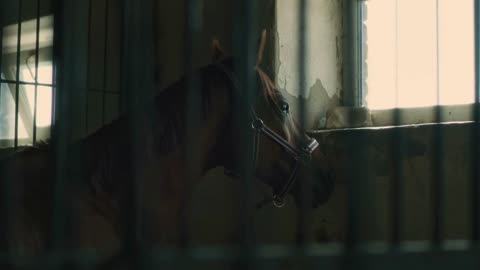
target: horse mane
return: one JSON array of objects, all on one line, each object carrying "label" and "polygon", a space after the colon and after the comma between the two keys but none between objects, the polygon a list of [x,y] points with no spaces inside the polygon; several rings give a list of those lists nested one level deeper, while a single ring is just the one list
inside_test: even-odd
[{"label": "horse mane", "polygon": [[[180,145],[184,143],[185,135],[185,128],[186,112],[185,108],[179,108],[179,105],[187,99],[187,78],[185,77],[171,86],[154,98],[154,104],[147,106],[152,109],[150,114],[152,117],[151,126],[155,140],[155,148],[158,153],[165,154],[170,152]],[[217,69],[213,63],[200,69],[201,84],[197,88],[200,92],[202,107],[202,116],[204,120],[211,110],[211,101],[210,99],[212,95],[209,83],[216,78],[212,69]],[[255,68],[259,80],[261,95],[268,101],[278,105],[279,100],[283,100],[283,96],[274,82],[258,64]],[[220,61],[233,68],[233,56]],[[232,82],[227,82],[233,88]],[[235,98],[233,94],[232,98]]]},{"label": "horse mane", "polygon": [[[153,104],[147,105],[151,110],[149,114],[152,118],[150,122],[156,150],[160,154],[166,154],[174,150],[185,142],[185,128],[186,112],[185,108],[178,106],[187,99],[187,77],[183,78],[164,90],[153,99]],[[196,89],[200,91],[202,114],[202,119],[206,119],[211,110],[211,99],[212,95],[210,82],[219,78],[215,76],[215,64],[210,64],[200,69],[199,74],[201,84]],[[277,86],[261,67],[257,64],[255,68],[260,84],[260,93],[267,101],[272,102],[275,107],[278,103],[283,97]],[[229,57],[217,60],[233,68],[234,57]],[[234,87],[231,82],[227,82],[230,86],[230,88]],[[233,94],[232,98],[235,98]]]},{"label": "horse mane", "polygon": [[263,60],[263,55],[266,45],[267,31],[264,29],[262,32],[259,44],[257,55],[257,60],[256,64],[255,69],[259,77],[263,92],[263,96],[268,100],[266,101],[272,100],[277,105],[279,100],[282,96],[276,84],[265,72],[260,66]]},{"label": "horse mane", "polygon": [[[157,154],[167,154],[175,150],[180,145],[185,144],[187,112],[186,103],[188,96],[188,76],[181,79],[163,91],[153,99],[153,104],[148,105],[151,129],[154,141],[155,150]],[[209,84],[212,77],[209,77],[209,73],[208,66],[199,70],[197,75],[192,76],[198,76],[200,84],[193,90],[200,91],[199,95],[201,104],[200,108],[201,120],[205,120],[212,109],[212,103],[211,99],[212,95]]]}]

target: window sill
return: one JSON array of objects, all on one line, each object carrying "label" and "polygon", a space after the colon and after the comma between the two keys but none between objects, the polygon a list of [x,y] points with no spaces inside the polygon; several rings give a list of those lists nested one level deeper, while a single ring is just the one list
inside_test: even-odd
[{"label": "window sill", "polygon": [[[465,105],[452,105],[436,107],[407,108],[397,109],[375,110],[370,110],[364,107],[337,107],[332,109],[327,112],[327,117],[325,125],[313,131],[325,131],[343,129],[362,128],[375,128],[401,126],[407,126],[440,123],[449,123],[468,122],[473,121],[473,104],[467,104]],[[440,120],[436,116],[436,108],[440,109]],[[398,113],[398,119],[395,119],[395,113]]]}]

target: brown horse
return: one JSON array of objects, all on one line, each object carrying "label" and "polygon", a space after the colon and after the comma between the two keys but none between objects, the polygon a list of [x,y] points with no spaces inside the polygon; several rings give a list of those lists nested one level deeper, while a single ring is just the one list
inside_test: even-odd
[{"label": "brown horse", "polygon": [[[233,103],[246,91],[239,86],[233,59],[225,57],[218,44],[214,42],[214,63],[196,71],[195,75],[199,81],[201,120],[193,131],[198,141],[197,156],[191,157],[191,150],[186,148],[185,106],[187,98],[187,79],[181,79],[157,95],[152,101],[142,105],[135,126],[139,137],[135,146],[136,159],[136,180],[141,185],[140,207],[143,233],[151,245],[169,245],[178,243],[180,222],[190,191],[186,173],[187,160],[191,158],[196,162],[189,172],[197,180],[210,169],[217,167],[225,167],[227,171],[239,173],[236,159],[239,149],[230,146],[239,140],[234,124]],[[121,249],[127,218],[126,204],[130,201],[129,170],[132,160],[125,155],[123,149],[131,144],[131,138],[126,135],[129,120],[128,116],[122,116],[79,142],[81,153],[80,164],[85,165],[81,176],[83,185],[76,187],[71,198],[75,212],[75,241],[81,248],[93,248],[103,255],[109,256]],[[256,86],[257,98],[249,116],[255,129],[251,134],[256,142],[254,168],[255,177],[272,187],[275,204],[282,204],[287,192],[298,197],[297,184],[303,179],[302,163],[311,159],[314,178],[312,193],[312,206],[317,206],[327,200],[333,189],[333,182],[326,172],[325,164],[317,143],[302,131],[288,112],[288,105],[272,81],[257,64],[255,68],[257,80]],[[2,246],[11,252],[19,254],[41,254],[46,248],[52,217],[52,188],[47,185],[51,182],[54,163],[51,153],[52,146],[42,144],[13,154],[0,163],[0,174],[2,182],[2,193],[7,179],[12,185],[9,196],[13,201],[9,204],[10,224],[2,224]],[[259,49],[260,63],[263,45]]]}]

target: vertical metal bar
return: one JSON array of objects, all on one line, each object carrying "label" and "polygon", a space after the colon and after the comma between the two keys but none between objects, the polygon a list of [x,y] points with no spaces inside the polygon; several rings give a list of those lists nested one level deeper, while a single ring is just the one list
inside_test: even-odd
[{"label": "vertical metal bar", "polygon": [[[5,218],[0,219],[0,252],[4,253],[6,257],[6,263],[9,263],[11,253],[10,246],[9,241],[8,241],[12,231],[12,209],[11,205],[13,204],[12,192],[11,191],[12,189],[13,177],[10,176],[9,171],[10,168],[7,165],[0,163],[0,188],[1,192],[0,205],[0,215]],[[2,90],[4,83],[0,83],[0,99],[2,94]],[[0,44],[3,37],[3,35],[0,39]],[[0,7],[3,5],[0,1]],[[3,54],[3,50],[0,54]],[[0,50],[2,47],[0,45]],[[1,68],[1,61],[0,66]]]},{"label": "vertical metal bar", "polygon": [[85,130],[88,134],[89,128],[89,94],[91,86],[90,65],[91,65],[90,61],[91,47],[92,38],[91,38],[92,16],[92,0],[88,0],[88,26],[87,41],[88,39],[87,48],[87,73],[86,84],[87,86],[85,90],[86,91],[85,104]]},{"label": "vertical metal bar", "polygon": [[404,151],[405,147],[405,137],[402,131],[402,128],[396,127],[399,125],[401,118],[399,109],[397,107],[394,111],[394,127],[392,130],[391,153],[392,153],[391,160],[393,169],[392,176],[392,185],[390,195],[390,199],[391,211],[390,215],[391,229],[391,233],[390,240],[393,248],[398,248],[398,246],[401,242],[404,213],[404,209],[403,205],[404,201],[404,171],[403,160],[405,155]]},{"label": "vertical metal bar", "polygon": [[437,100],[435,108],[435,124],[433,130],[433,149],[432,153],[433,155],[432,160],[433,164],[432,181],[433,196],[432,200],[433,212],[433,225],[432,238],[433,244],[438,246],[441,245],[443,234],[443,221],[442,216],[444,213],[444,171],[443,156],[444,158],[443,131],[443,127],[441,124],[442,118],[440,104],[440,81],[439,79],[441,74],[440,65],[440,53],[439,55],[440,48],[439,37],[440,33],[439,28],[439,1],[436,0],[436,72],[436,86]]},{"label": "vertical metal bar", "polygon": [[35,145],[36,143],[37,129],[36,125],[37,121],[37,110],[38,84],[39,52],[39,43],[40,21],[40,6],[41,2],[42,1],[38,0],[35,2],[37,3],[36,18],[36,30],[35,51],[35,73],[34,80],[35,84],[34,89],[34,100],[33,121],[33,144]]},{"label": "vertical metal bar", "polygon": [[136,130],[135,119],[138,119],[138,112],[134,109],[139,93],[135,93],[130,89],[136,89],[138,81],[138,72],[136,72],[135,61],[135,47],[132,41],[139,42],[139,33],[136,33],[138,23],[138,2],[133,2],[124,0],[122,4],[122,31],[123,41],[122,52],[123,56],[122,71],[122,77],[124,81],[122,84],[122,91],[126,97],[125,101],[131,104],[125,104],[128,109],[133,109],[128,131],[131,142],[126,155],[130,160],[129,177],[128,190],[129,190],[126,216],[124,222],[128,225],[125,232],[123,244],[127,253],[133,259],[132,264],[136,265],[138,256],[137,252],[141,242],[141,235],[140,224],[141,216],[139,213],[139,187],[136,175],[137,173],[136,153],[135,149],[137,145],[138,141]]},{"label": "vertical metal bar", "polygon": [[142,153],[139,120],[141,116],[139,104],[143,103],[150,95],[153,91],[153,60],[152,58],[153,42],[151,38],[152,32],[151,28],[153,19],[151,15],[152,1],[148,1],[134,2],[126,0],[122,2],[122,56],[122,75],[124,82],[122,85],[122,93],[127,97],[125,101],[129,102],[131,113],[129,116],[128,131],[127,135],[131,139],[131,143],[128,148],[126,154],[131,166],[128,178],[127,188],[128,194],[127,207],[124,221],[127,226],[123,244],[134,265],[140,266],[142,253],[141,253],[143,241],[142,230],[142,212],[140,211],[143,186],[140,176],[141,162],[139,158]]},{"label": "vertical metal bar", "polygon": [[[57,74],[56,76],[57,68],[57,60],[55,54],[53,54],[52,61],[52,84],[51,91],[52,89],[51,112],[51,119],[50,134],[53,134],[56,116],[56,107],[55,103],[56,99],[57,81],[56,82]],[[55,41],[55,36],[56,34],[54,30],[54,32],[54,39]],[[57,18],[54,18],[54,24],[56,19]]]},{"label": "vertical metal bar", "polygon": [[253,134],[250,127],[250,110],[254,104],[256,89],[254,77],[255,75],[252,71],[255,64],[255,53],[256,43],[255,39],[256,11],[255,1],[251,0],[240,0],[234,2],[235,25],[234,34],[234,54],[236,58],[235,69],[238,75],[241,86],[243,98],[236,95],[233,96],[234,102],[234,116],[235,126],[239,132],[239,137],[242,140],[235,146],[240,170],[243,180],[242,191],[239,193],[241,206],[240,218],[242,235],[242,242],[240,248],[240,260],[241,268],[251,268],[254,262],[252,261],[254,249],[253,236],[253,208],[252,197],[254,166],[251,161],[253,156]]},{"label": "vertical metal bar", "polygon": [[74,117],[79,115],[78,106],[76,102],[80,93],[77,89],[83,89],[85,82],[85,53],[86,44],[82,43],[87,39],[84,34],[85,20],[87,12],[83,1],[65,1],[57,0],[54,4],[54,28],[53,59],[56,65],[53,79],[58,79],[56,86],[59,91],[55,96],[56,119],[52,136],[52,141],[54,148],[52,159],[54,163],[51,182],[49,186],[53,189],[51,194],[52,214],[47,248],[57,252],[64,252],[75,246],[76,228],[76,215],[73,203],[74,193],[78,188],[78,184],[80,180],[80,170],[82,166],[80,156],[80,145],[71,144],[74,133]]},{"label": "vertical metal bar", "polygon": [[103,75],[102,96],[102,125],[105,124],[105,115],[106,97],[106,93],[107,81],[106,77],[107,71],[107,60],[108,38],[108,32],[109,10],[110,6],[109,4],[109,0],[105,0],[105,18],[104,23],[105,25],[104,38],[103,65],[104,63],[103,71]]},{"label": "vertical metal bar", "polygon": [[[401,241],[401,236],[402,232],[404,209],[403,210],[404,196],[404,169],[403,164],[405,144],[405,138],[401,128],[393,128],[392,133],[392,137],[391,146],[392,156],[391,158],[393,167],[392,178],[392,186],[390,195],[391,199],[390,203],[392,208],[390,216],[391,220],[391,240],[392,248],[397,248]],[[398,21],[399,17],[398,10],[398,0],[395,0],[395,78],[395,102],[396,106],[394,110],[393,120],[395,127],[396,127],[400,124],[401,118],[400,111],[398,107],[398,40],[399,42],[398,33]]]},{"label": "vertical metal bar", "polygon": [[[3,69],[2,71],[3,65],[2,66],[3,56],[3,27],[0,27],[0,83],[2,83],[4,82],[3,77]],[[0,105],[1,103],[1,93],[0,95]],[[1,4],[0,2],[0,8],[3,8]]]},{"label": "vertical metal bar", "polygon": [[80,170],[82,166],[80,156],[80,145],[72,144],[74,132],[74,117],[79,115],[78,105],[75,101],[79,101],[78,97],[81,93],[75,89],[83,89],[85,82],[85,58],[86,38],[84,29],[86,24],[85,20],[87,11],[83,1],[57,1],[55,5],[54,38],[54,58],[59,72],[57,86],[59,90],[56,96],[55,105],[57,112],[55,126],[52,141],[54,148],[53,154],[54,168],[52,184],[53,189],[52,194],[52,219],[49,248],[59,252],[69,248],[75,246],[76,214],[73,205],[73,194],[77,189],[80,178]]},{"label": "vertical metal bar", "polygon": [[18,146],[18,137],[19,105],[19,95],[20,67],[20,54],[21,46],[22,14],[22,10],[23,0],[19,0],[18,3],[18,14],[17,21],[18,25],[17,32],[17,40],[16,69],[16,73],[15,96],[15,119],[14,142],[14,147],[17,148]]},{"label": "vertical metal bar", "polygon": [[128,78],[125,78],[124,75],[128,75],[125,67],[129,65],[129,60],[127,57],[128,51],[128,47],[127,30],[124,28],[128,25],[125,22],[127,14],[127,1],[124,0],[120,2],[120,13],[119,17],[120,31],[119,35],[120,43],[120,60],[119,58],[120,66],[120,75],[119,80],[121,81],[119,91],[119,114],[123,114],[127,112],[129,106],[128,102],[129,102],[127,93],[128,89],[124,84],[128,82]]},{"label": "vertical metal bar", "polygon": [[474,73],[475,83],[474,96],[475,98],[473,106],[473,116],[474,122],[472,126],[472,134],[471,139],[472,149],[471,158],[472,162],[471,165],[472,169],[471,190],[471,207],[472,211],[471,215],[472,221],[472,226],[471,230],[472,236],[472,242],[474,245],[478,245],[480,240],[480,202],[479,198],[480,190],[480,168],[479,164],[480,154],[480,143],[478,139],[480,136],[480,31],[480,0],[474,0],[474,45],[475,62]]},{"label": "vertical metal bar", "polygon": [[398,22],[399,24],[399,5],[398,0],[395,0],[395,39],[394,43],[395,51],[394,59],[395,69],[395,79],[394,77],[395,83],[394,81],[395,93],[395,108],[397,109],[399,106],[398,102],[399,98],[399,46],[399,35],[398,31],[399,27]]},{"label": "vertical metal bar", "polygon": [[[359,216],[363,210],[365,203],[362,199],[362,193],[368,185],[368,176],[366,164],[367,164],[366,156],[363,152],[367,141],[365,131],[360,131],[356,133],[347,134],[347,147],[352,148],[352,154],[350,160],[351,171],[350,169],[348,175],[349,180],[347,188],[348,199],[347,210],[347,227],[345,256],[350,256],[352,250],[358,245],[360,233],[359,234],[361,217]],[[354,64],[360,59],[361,55],[355,55],[359,51],[357,46],[362,46],[357,40],[356,26],[360,23],[358,16],[359,14],[358,8],[361,3],[356,0],[346,0],[345,14],[347,26],[348,39],[352,44],[345,44],[346,48],[345,51],[346,63],[352,66],[347,68],[349,78],[353,81],[362,79],[358,74],[358,65]],[[349,98],[344,105],[354,107],[358,102],[353,98]],[[357,91],[356,86],[359,85],[359,82],[354,83],[348,82],[343,84],[346,87],[351,86],[352,91]],[[350,93],[354,97],[359,95]]]},{"label": "vertical metal bar", "polygon": [[[122,81],[121,86],[121,93],[123,98],[121,103],[122,107],[122,112],[128,111],[133,105],[129,103],[133,102],[132,93],[130,92],[132,81],[130,72],[132,63],[131,51],[132,27],[132,1],[123,0],[121,3],[121,75],[120,77]],[[135,188],[134,184],[134,165],[130,161],[134,159],[133,154],[133,145],[134,141],[133,134],[133,121],[129,119],[128,128],[128,134],[130,141],[129,147],[127,147],[125,155],[129,160],[128,164],[130,164],[129,168],[127,168],[129,183],[127,183],[130,191],[126,196],[133,196],[128,203],[126,211],[126,216],[123,220],[126,224],[126,229],[124,233],[123,245],[126,253],[131,255],[130,251],[134,251],[136,246],[139,241],[138,230],[138,219],[135,213],[137,205],[136,195],[137,193],[135,189],[132,190],[131,187]]]},{"label": "vertical metal bar", "polygon": [[[299,79],[298,77],[299,96],[298,100],[300,121],[299,122],[301,130],[306,130],[306,126],[307,110],[306,105],[307,95],[306,91],[307,67],[306,59],[308,50],[307,43],[307,0],[300,0],[297,12],[298,16],[298,30],[299,40],[298,55]],[[305,178],[298,182],[300,194],[296,194],[300,199],[300,208],[297,217],[297,244],[300,248],[304,248],[307,242],[309,227],[308,213],[309,209],[312,204],[312,199],[311,192],[312,188],[311,177],[309,168],[306,168],[305,174]]]},{"label": "vertical metal bar", "polygon": [[61,13],[58,11],[62,9],[61,4],[57,4],[61,0],[52,0],[52,4],[54,12],[53,21],[53,34],[52,71],[52,85],[51,116],[50,137],[53,137],[54,131],[55,130],[56,114],[57,87],[58,87],[57,77],[57,73],[58,57],[60,57],[61,50],[59,32],[63,29],[59,24],[58,20],[60,20]]},{"label": "vertical metal bar", "polygon": [[363,23],[364,17],[364,0],[356,0],[356,7],[357,11],[356,13],[357,17],[356,24],[356,36],[354,44],[356,47],[356,53],[355,57],[356,61],[356,68],[354,72],[354,76],[356,83],[357,81],[356,88],[357,89],[355,98],[356,102],[354,104],[358,107],[362,107],[364,104],[365,95],[363,87],[364,83],[363,78],[364,80],[364,49],[363,45],[364,29]]},{"label": "vertical metal bar", "polygon": [[[63,185],[67,175],[65,162],[66,158],[66,152],[67,145],[66,138],[68,133],[66,112],[68,114],[68,104],[66,104],[66,93],[61,93],[55,97],[55,110],[60,112],[55,122],[52,135],[52,141],[54,142],[55,150],[53,154],[53,159],[56,163],[52,173],[54,177],[52,180],[53,187],[52,210],[52,217],[47,247],[49,249],[55,250],[63,247],[64,222],[63,193],[64,189]],[[63,27],[65,18],[70,15],[67,11],[73,9],[61,0],[54,1],[54,40],[53,44],[54,52],[53,57],[56,61],[57,68],[63,72],[58,77],[59,80],[57,84],[57,89],[65,89],[65,76],[64,68],[66,65],[65,48],[64,48],[66,41],[64,40],[66,36]]]},{"label": "vertical metal bar", "polygon": [[[357,214],[358,208],[356,207],[354,195],[355,196],[353,184],[359,180],[354,178],[354,173],[351,173],[347,176],[350,180],[347,186],[347,213],[346,236],[345,245],[346,247],[345,252],[345,256],[348,256],[350,251],[355,245],[357,241],[357,237],[358,219]],[[351,21],[354,17],[352,15],[356,7],[357,1],[353,0],[347,0],[344,13],[344,17],[346,22],[346,31],[349,39],[351,40],[354,35],[354,31],[352,30],[352,26],[353,22]],[[355,48],[352,48],[353,44],[350,42],[351,46],[345,45],[344,56],[347,62],[353,61],[354,57],[352,52]],[[348,88],[351,84],[351,76],[350,79],[345,81],[344,86]],[[354,104],[354,101],[351,100],[344,104],[345,106]],[[354,164],[356,161],[352,155],[352,159],[349,164]],[[349,74],[353,77],[353,71],[350,70]],[[346,66],[352,67],[352,64]],[[345,262],[349,259],[345,258]]]},{"label": "vertical metal bar", "polygon": [[[8,167],[0,163],[0,187],[2,198],[0,198],[0,215],[5,218],[0,219],[0,252],[4,253],[6,257],[5,263],[9,265],[10,255],[10,250],[8,242],[8,238],[10,234],[11,214],[11,209],[10,205],[12,201],[10,197],[12,192],[10,192],[12,179],[8,176]],[[2,100],[3,71],[2,67],[3,47],[3,24],[0,27],[0,105]],[[3,15],[4,10],[4,1],[0,1],[0,15],[4,16]]]},{"label": "vertical metal bar", "polygon": [[345,3],[343,21],[345,34],[345,38],[342,51],[344,62],[342,67],[345,73],[342,83],[344,89],[347,89],[344,94],[343,103],[340,105],[354,107],[362,104],[361,85],[360,73],[361,69],[361,61],[358,60],[361,58],[361,45],[359,41],[361,38],[361,33],[359,30],[359,24],[361,28],[361,23],[359,23],[359,15],[361,11],[359,7],[361,4],[361,0],[346,0]]},{"label": "vertical metal bar", "polygon": [[[184,37],[184,70],[186,74],[187,86],[186,104],[185,113],[186,119],[185,123],[186,137],[186,149],[190,149],[191,153],[185,153],[187,165],[186,186],[187,195],[191,192],[193,183],[198,176],[200,160],[199,161],[200,147],[200,142],[197,135],[200,127],[199,125],[202,121],[202,104],[201,81],[200,74],[194,72],[194,63],[193,59],[198,59],[194,44],[198,44],[201,31],[203,24],[203,15],[202,11],[203,4],[203,0],[187,0],[185,7],[185,27],[186,29]],[[188,211],[183,211],[180,222],[180,242],[185,251],[189,248],[188,224]]]},{"label": "vertical metal bar", "polygon": [[[0,26],[0,105],[2,101],[1,85],[3,82],[3,75],[2,77],[3,71],[2,67],[3,61],[3,26],[4,25]],[[0,4],[0,15],[3,16],[4,9],[3,5],[3,1],[1,1]]]}]

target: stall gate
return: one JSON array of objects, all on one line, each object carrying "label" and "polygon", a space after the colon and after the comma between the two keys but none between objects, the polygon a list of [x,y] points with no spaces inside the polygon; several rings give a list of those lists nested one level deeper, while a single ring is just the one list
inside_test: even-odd
[{"label": "stall gate", "polygon": [[[37,0],[2,0],[0,4],[1,22],[0,85],[0,146],[16,150],[28,145],[42,147],[43,141],[50,140],[56,165],[51,172],[53,212],[49,230],[46,252],[38,255],[15,255],[3,249],[1,255],[2,269],[12,267],[22,269],[95,268],[99,262],[90,252],[74,250],[74,237],[68,237],[67,228],[75,225],[69,198],[73,197],[76,191],[67,187],[80,180],[82,167],[79,147],[69,147],[70,143],[91,133],[127,111],[132,115],[122,133],[137,145],[138,118],[139,113],[134,105],[147,100],[162,83],[158,65],[157,12],[169,4],[154,0],[136,1],[118,0],[86,1]],[[294,245],[268,246],[256,244],[249,222],[253,209],[243,206],[239,212],[242,227],[238,244],[232,247],[190,246],[187,235],[183,237],[179,249],[148,249],[143,244],[138,207],[141,190],[134,179],[138,176],[136,152],[132,149],[125,150],[124,154],[131,155],[130,169],[129,198],[123,242],[124,249],[115,259],[112,268],[129,264],[135,269],[189,269],[193,268],[280,269],[478,269],[479,216],[479,173],[477,166],[480,152],[478,140],[472,140],[471,217],[471,238],[457,245],[448,245],[443,241],[441,222],[444,204],[444,166],[441,157],[443,152],[442,125],[436,123],[434,141],[437,157],[433,161],[432,181],[435,185],[432,237],[430,242],[402,243],[401,234],[402,214],[392,214],[390,240],[380,244],[363,243],[359,238],[358,222],[362,219],[357,210],[369,193],[361,183],[370,176],[364,168],[364,151],[353,151],[348,160],[352,166],[348,205],[346,241],[335,244],[312,244],[303,237],[309,225],[307,200],[301,200],[297,218],[297,239]],[[249,70],[256,62],[258,41],[261,33],[257,28],[257,22],[262,16],[257,9],[256,1],[245,0],[232,2],[232,51],[239,60],[239,83],[249,98],[242,101],[235,119],[249,127],[249,107],[255,78]],[[201,54],[196,46],[201,38],[204,0],[186,0],[182,7],[185,20],[178,32],[184,42],[178,64],[184,74],[189,74],[194,68],[194,58]],[[192,132],[200,109],[194,105],[201,87],[198,77],[187,76],[187,106],[185,123],[187,146],[193,153],[187,162],[187,178],[193,177],[188,171],[193,165],[200,141]],[[305,80],[306,14],[307,0],[298,0],[298,19],[300,82],[297,89],[306,89]],[[9,227],[13,207],[11,201],[13,184],[8,172],[9,168],[3,168],[1,221],[3,230]],[[247,162],[252,152],[246,151],[238,157],[244,174],[243,188],[237,191],[242,202],[249,202],[252,196],[253,182],[252,166]],[[475,1],[475,55],[476,79],[474,119],[471,130],[473,138],[479,138],[478,39],[478,1]],[[402,213],[402,162],[396,162],[394,166],[393,191],[391,213]],[[392,160],[401,161],[404,141],[400,129],[393,129]],[[246,131],[239,130],[241,142],[230,142],[234,144],[248,145],[253,142]],[[300,125],[305,127],[306,103],[300,98]],[[345,1],[346,16],[356,16],[347,9],[356,2],[352,1]],[[310,183],[300,183],[302,192],[310,189]],[[355,140],[360,140],[369,133],[359,131]],[[2,248],[8,248],[8,242],[2,235]],[[397,111],[394,118],[400,123],[400,115]],[[350,56],[356,55],[355,48],[351,48]],[[185,234],[188,229],[183,227],[179,230]],[[436,119],[441,123],[441,116],[439,112]]]}]

